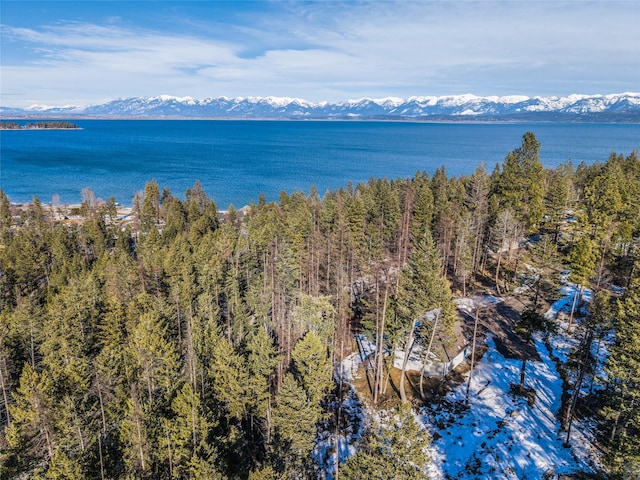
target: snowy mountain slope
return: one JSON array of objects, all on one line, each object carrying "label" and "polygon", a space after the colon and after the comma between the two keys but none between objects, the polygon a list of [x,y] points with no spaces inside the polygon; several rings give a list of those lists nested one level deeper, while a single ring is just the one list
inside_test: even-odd
[{"label": "snowy mountain slope", "polygon": [[470,95],[410,97],[406,99],[391,97],[379,99],[365,98],[332,103],[328,102],[313,103],[299,98],[277,97],[239,97],[235,98],[221,97],[198,100],[191,97],[176,97],[167,95],[118,99],[102,104],[83,107],[72,106],[56,107],[37,105],[24,109],[0,107],[0,115],[7,117],[12,115],[53,116],[59,115],[88,116],[210,118],[374,118],[379,117],[404,118],[455,117],[459,119],[510,116],[520,116],[525,119],[531,115],[551,114],[569,119],[580,117],[606,114],[615,116],[626,115],[627,120],[640,120],[640,93],[628,93],[601,95],[572,95],[565,97],[528,97],[524,96],[482,97]]}]

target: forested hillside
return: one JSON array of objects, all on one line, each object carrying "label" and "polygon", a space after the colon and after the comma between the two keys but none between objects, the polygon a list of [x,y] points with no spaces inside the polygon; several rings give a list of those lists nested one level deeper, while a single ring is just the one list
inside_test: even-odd
[{"label": "forested hillside", "polygon": [[[340,407],[349,390],[333,372],[340,361],[357,349],[353,335],[361,333],[377,346],[365,399],[372,408],[381,403],[390,375],[399,408],[384,429],[368,424],[354,456],[340,467],[339,478],[423,478],[427,459],[418,454],[430,439],[419,432],[409,408],[421,402],[406,383],[407,360],[423,314],[431,310],[437,319],[422,334],[454,339],[455,298],[481,293],[505,295],[526,285],[527,299],[513,332],[527,342],[542,329],[543,304],[558,299],[557,278],[564,269],[580,290],[591,288],[595,298],[587,307],[577,300],[570,312],[582,339],[565,366],[566,395],[565,428],[577,417],[591,417],[599,430],[594,440],[603,453],[605,475],[621,476],[640,460],[640,162],[636,151],[626,156],[613,153],[605,163],[544,169],[538,157],[539,145],[533,133],[526,133],[518,146],[490,173],[482,165],[469,177],[449,178],[443,166],[431,177],[422,171],[408,179],[376,179],[324,193],[282,193],[278,202],[259,201],[240,212],[231,207],[222,214],[197,181],[181,198],[151,180],[134,202],[132,216],[119,218],[114,199],[98,204],[86,190],[78,222],[71,222],[36,198],[28,206],[15,206],[0,192],[0,478],[94,479],[157,478],[241,479],[320,478],[325,474],[311,456],[318,431],[346,429],[348,413]],[[384,353],[398,348],[406,352],[403,368],[394,374]],[[596,365],[592,345],[609,342],[605,365]],[[570,396],[593,378],[589,395]],[[413,438],[410,457],[401,442]]]}]

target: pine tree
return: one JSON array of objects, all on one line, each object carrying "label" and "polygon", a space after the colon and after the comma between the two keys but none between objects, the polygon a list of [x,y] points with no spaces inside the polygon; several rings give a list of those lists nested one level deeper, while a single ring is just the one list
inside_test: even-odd
[{"label": "pine tree", "polygon": [[284,474],[280,474],[270,465],[268,465],[263,467],[253,470],[249,473],[248,480],[284,480],[285,478]]},{"label": "pine tree", "polygon": [[269,441],[272,429],[271,422],[271,381],[278,363],[278,356],[272,339],[263,327],[259,327],[250,337],[246,347],[247,353],[248,381],[246,390],[248,411],[253,426],[255,421],[255,427],[260,433],[260,445],[265,441]]},{"label": "pine tree", "polygon": [[317,334],[313,332],[308,332],[302,339],[298,341],[292,352],[292,357],[294,369],[297,377],[307,394],[307,398],[312,405],[319,405],[321,401],[333,384],[332,373],[332,365],[330,359],[327,354],[327,348]]},{"label": "pine tree", "polygon": [[219,225],[218,212],[216,204],[204,191],[200,182],[197,179],[193,187],[186,190],[186,207],[189,230],[194,240],[208,232],[215,231]]},{"label": "pine tree", "polygon": [[80,395],[87,389],[90,383],[90,371],[89,346],[95,345],[95,336],[97,332],[97,318],[100,312],[101,292],[93,277],[85,275],[80,278],[71,282],[49,301],[48,315],[43,326],[43,341],[40,348],[43,355],[43,362],[61,393],[76,392]]},{"label": "pine tree", "polygon": [[8,343],[10,340],[10,319],[8,314],[0,314],[0,426],[7,426],[12,422],[9,413],[9,407],[11,395],[13,388],[13,384],[12,377],[15,373],[13,363],[11,359],[11,349]]},{"label": "pine tree", "polygon": [[72,458],[64,451],[62,449],[58,449],[51,460],[46,471],[43,476],[44,479],[49,480],[72,480],[85,477],[81,464],[76,460]]},{"label": "pine tree", "polygon": [[169,192],[168,194],[164,195],[161,206],[160,214],[165,224],[163,230],[163,235],[169,242],[185,231],[187,223],[187,215],[183,205],[178,198],[171,196]]},{"label": "pine tree", "polygon": [[626,466],[633,465],[637,468],[640,464],[640,359],[638,355],[640,348],[640,278],[636,277],[631,284],[618,304],[615,326],[616,337],[614,343],[611,347],[606,370],[609,376],[611,389],[610,395],[610,405],[604,411],[605,415],[613,422],[609,438],[611,447],[611,462],[615,471],[621,474]]},{"label": "pine tree", "polygon": [[[403,403],[408,401],[405,388],[405,376],[409,356],[413,346],[415,329],[416,325],[428,311],[439,308],[451,313],[451,309],[444,307],[452,302],[452,297],[448,282],[441,274],[441,260],[431,236],[427,233],[417,243],[409,259],[408,265],[402,272],[397,295],[398,315],[402,325],[401,329],[406,335],[403,364],[401,373],[399,390]],[[443,324],[450,324],[451,317],[447,316]]]},{"label": "pine tree", "polygon": [[294,338],[300,338],[309,332],[314,332],[324,346],[329,346],[334,335],[336,326],[336,313],[329,296],[315,297],[303,294],[298,295],[298,304],[295,306],[293,320]]},{"label": "pine tree", "polygon": [[124,412],[124,417],[119,426],[119,440],[122,446],[123,456],[127,474],[131,477],[136,478],[143,478],[149,473],[151,466],[151,453],[158,450],[158,446],[154,444],[149,433],[148,425],[150,421],[147,409],[143,405],[139,397],[136,385],[131,385],[130,395],[126,402],[126,406]]},{"label": "pine tree", "polygon": [[589,236],[583,234],[576,242],[569,254],[569,260],[571,264],[571,268],[570,279],[574,281],[578,287],[572,305],[569,324],[571,326],[573,319],[576,303],[580,311],[581,300],[584,289],[588,284],[596,266],[597,258],[593,242]]},{"label": "pine tree", "polygon": [[497,293],[501,295],[500,280],[500,274],[503,268],[503,261],[506,256],[508,261],[511,256],[512,252],[520,237],[521,233],[521,228],[519,223],[516,219],[513,212],[509,209],[505,209],[500,211],[491,230],[491,239],[492,249],[495,253],[496,257],[495,284]]},{"label": "pine tree", "polygon": [[166,322],[158,310],[158,306],[153,304],[149,298],[141,295],[139,307],[140,311],[137,316],[137,322],[131,330],[128,348],[128,353],[135,368],[140,388],[146,391],[146,399],[149,404],[153,404],[156,399],[165,399],[170,398],[176,387],[176,381],[178,374],[178,355],[175,347],[168,337]]},{"label": "pine tree", "polygon": [[545,171],[539,159],[539,143],[535,136],[532,132],[528,132],[523,135],[521,146],[510,152],[504,160],[502,173],[499,179],[498,188],[498,197],[502,206],[513,210],[518,220],[523,223],[527,231],[535,231],[539,226],[543,218],[544,212],[545,182]]},{"label": "pine tree", "polygon": [[593,347],[593,343],[596,337],[601,338],[604,333],[605,329],[610,328],[612,319],[611,300],[610,294],[606,291],[601,290],[597,292],[590,306],[586,321],[582,324],[583,328],[582,338],[579,346],[572,354],[568,363],[569,367],[575,367],[576,371],[576,381],[572,388],[573,392],[572,397],[567,409],[567,415],[566,426],[567,434],[565,443],[569,444],[571,436],[571,430],[577,404],[581,394],[583,382],[586,374],[592,373],[592,387],[593,385],[593,378],[596,374],[597,360],[598,352],[595,358],[592,353]]},{"label": "pine tree", "polygon": [[554,241],[557,244],[559,240],[560,228],[575,196],[573,182],[574,168],[570,161],[565,163],[547,171],[547,184],[545,202],[545,208],[547,213],[547,217],[545,221],[545,227],[551,231],[553,235]]},{"label": "pine tree", "polygon": [[205,471],[214,469],[215,453],[209,441],[209,436],[212,426],[212,422],[208,417],[199,396],[188,382],[178,392],[172,402],[171,410],[173,415],[171,420],[164,420],[162,428],[164,434],[161,438],[161,450],[166,453],[162,456],[168,461],[171,478],[196,478]]},{"label": "pine tree", "polygon": [[434,210],[434,196],[430,184],[429,176],[425,174],[416,173],[413,180],[415,192],[414,196],[412,218],[410,229],[412,241],[418,239],[428,230],[431,231],[431,225],[433,220]]},{"label": "pine tree", "polygon": [[15,403],[10,406],[11,423],[5,430],[6,439],[10,448],[15,454],[15,458],[19,463],[26,462],[31,458],[47,462],[52,459],[57,447],[54,426],[54,386],[50,377],[45,373],[39,373],[29,364],[24,364],[18,387],[13,395]]},{"label": "pine tree", "polygon": [[487,224],[489,217],[489,207],[490,179],[483,165],[480,165],[473,173],[470,178],[467,186],[466,201],[466,206],[470,210],[471,218],[471,252],[472,258],[471,262],[473,274],[477,272],[480,266],[482,255],[482,249],[487,233]]},{"label": "pine tree", "polygon": [[276,398],[276,404],[273,414],[273,423],[275,430],[275,435],[273,443],[274,452],[278,452],[278,458],[282,464],[279,469],[292,476],[304,476],[309,464],[309,456],[313,447],[316,433],[316,426],[321,417],[321,410],[320,406],[310,401],[304,389],[291,374],[286,374]]},{"label": "pine tree", "polygon": [[211,335],[208,339],[210,346],[210,360],[208,375],[211,380],[211,388],[215,399],[219,402],[227,416],[237,421],[243,419],[247,413],[247,403],[246,390],[249,379],[246,364],[243,357],[234,351],[233,347],[227,340],[218,335]]},{"label": "pine tree", "polygon": [[160,194],[158,185],[154,179],[150,182],[147,182],[144,189],[144,194],[142,202],[140,214],[139,215],[140,227],[143,234],[147,233],[157,226],[160,216]]},{"label": "pine tree", "polygon": [[411,409],[405,405],[396,410],[387,424],[373,426],[365,444],[357,454],[349,458],[340,468],[340,478],[347,480],[366,480],[371,479],[398,480],[429,479],[425,469],[430,459],[425,451],[430,442],[428,435],[417,422]]},{"label": "pine tree", "polygon": [[553,278],[553,274],[558,268],[560,260],[556,243],[551,235],[543,235],[536,244],[532,246],[530,250],[533,257],[533,263],[537,268],[533,275],[532,287],[534,291],[533,298],[533,304],[532,309],[537,312],[539,299],[546,282]]},{"label": "pine tree", "polygon": [[11,205],[7,196],[4,191],[0,188],[0,234],[5,233],[3,232],[8,231],[12,223]]}]

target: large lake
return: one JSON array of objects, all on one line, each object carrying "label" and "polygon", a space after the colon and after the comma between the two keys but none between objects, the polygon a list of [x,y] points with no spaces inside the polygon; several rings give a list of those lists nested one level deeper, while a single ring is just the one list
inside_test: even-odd
[{"label": "large lake", "polygon": [[276,200],[282,190],[290,193],[296,190],[307,192],[314,184],[321,195],[327,190],[367,180],[371,177],[410,177],[420,170],[431,174],[443,164],[449,176],[469,175],[483,162],[489,172],[512,150],[518,147],[525,132],[533,131],[541,144],[540,158],[545,167],[552,167],[571,159],[575,165],[606,160],[613,151],[627,155],[640,147],[640,124],[546,123],[453,123],[322,121],[75,120],[82,130],[0,131],[0,185],[12,202],[27,202],[37,195],[43,203],[51,202],[54,194],[58,193],[61,203],[80,203],[82,189],[89,185],[97,197],[106,199],[113,195],[122,204],[130,205],[134,194],[152,179],[182,198],[197,178],[222,210],[232,203],[237,208],[256,200],[261,192],[270,200]]}]

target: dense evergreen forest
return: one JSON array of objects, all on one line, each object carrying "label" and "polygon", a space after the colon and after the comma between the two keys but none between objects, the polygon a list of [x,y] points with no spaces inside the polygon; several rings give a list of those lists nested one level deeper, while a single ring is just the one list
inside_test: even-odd
[{"label": "dense evergreen forest", "polygon": [[[431,333],[450,338],[457,311],[452,299],[481,291],[504,294],[522,284],[527,264],[541,272],[530,284],[531,299],[515,329],[523,337],[541,329],[542,302],[554,300],[556,276],[566,268],[575,283],[596,293],[591,306],[575,309],[585,333],[566,381],[583,380],[595,371],[590,345],[600,339],[610,338],[606,383],[595,388],[588,409],[577,395],[569,415],[593,415],[599,427],[598,441],[612,476],[622,476],[628,464],[640,461],[640,162],[636,151],[626,156],[613,153],[605,163],[544,169],[540,162],[538,140],[529,132],[490,174],[482,165],[469,177],[449,178],[443,167],[430,176],[422,171],[407,179],[376,179],[324,193],[282,193],[277,203],[262,198],[244,210],[220,212],[198,182],[181,199],[152,180],[135,199],[131,218],[118,218],[114,199],[100,204],[85,190],[80,222],[70,222],[36,198],[27,206],[16,206],[0,193],[0,478],[92,479],[159,478],[242,479],[319,478],[320,472],[310,455],[318,429],[340,429],[345,423],[340,401],[347,392],[333,374],[336,364],[355,349],[354,333],[365,332],[381,351],[410,347],[420,316],[429,310],[438,312]],[[403,370],[398,381],[394,428],[368,427],[356,454],[340,467],[339,478],[426,478],[419,449],[430,441],[415,425]],[[390,367],[383,354],[375,354],[368,395],[372,406],[381,402]],[[406,441],[412,442],[413,456],[407,458]]]}]

